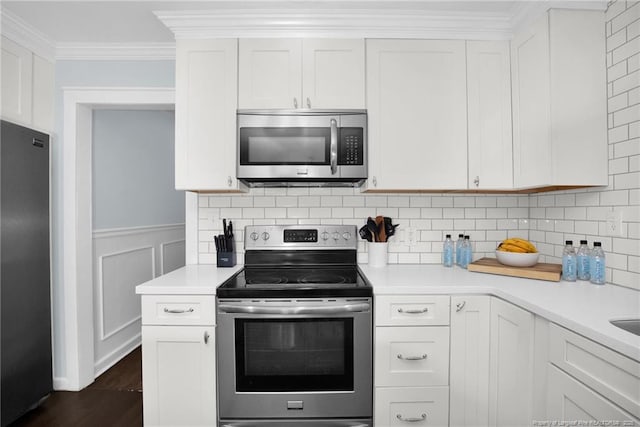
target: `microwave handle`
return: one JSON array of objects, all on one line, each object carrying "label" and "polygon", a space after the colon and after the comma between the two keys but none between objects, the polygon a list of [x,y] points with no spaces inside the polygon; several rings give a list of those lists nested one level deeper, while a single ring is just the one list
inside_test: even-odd
[{"label": "microwave handle", "polygon": [[337,153],[338,135],[337,122],[335,119],[331,119],[330,124],[331,127],[330,132],[330,161],[331,173],[332,175],[336,174],[337,170]]}]

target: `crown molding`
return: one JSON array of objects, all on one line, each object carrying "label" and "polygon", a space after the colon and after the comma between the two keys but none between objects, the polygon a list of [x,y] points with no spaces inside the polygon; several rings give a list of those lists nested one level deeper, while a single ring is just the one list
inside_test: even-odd
[{"label": "crown molding", "polygon": [[126,43],[59,43],[56,47],[56,59],[59,60],[169,60],[175,60],[175,42],[169,43],[138,43],[134,44]]},{"label": "crown molding", "polygon": [[276,37],[358,38],[429,38],[501,40],[512,39],[511,16],[504,14],[439,12],[420,10],[379,9],[325,9],[321,10],[301,9],[278,10],[268,9],[246,9],[194,11],[155,11],[156,16],[172,31],[177,39]]},{"label": "crown molding", "polygon": [[55,60],[56,49],[54,44],[49,37],[35,29],[13,13],[9,12],[5,9],[0,9],[0,26],[2,36],[6,37],[35,53],[35,54],[52,62]]}]

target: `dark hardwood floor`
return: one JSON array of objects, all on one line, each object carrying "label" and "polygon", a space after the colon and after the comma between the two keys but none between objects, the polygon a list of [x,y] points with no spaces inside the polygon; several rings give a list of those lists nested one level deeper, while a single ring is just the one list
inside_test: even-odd
[{"label": "dark hardwood floor", "polygon": [[113,426],[124,427],[133,427],[142,426],[142,386],[141,363],[141,349],[139,347],[99,377],[89,386],[79,392],[53,392],[41,405],[10,425],[10,427],[68,427],[73,426],[86,427],[109,427]]}]

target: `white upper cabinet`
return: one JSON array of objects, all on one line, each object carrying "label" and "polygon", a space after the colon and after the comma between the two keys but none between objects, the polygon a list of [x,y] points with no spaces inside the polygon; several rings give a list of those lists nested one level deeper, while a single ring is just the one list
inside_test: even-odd
[{"label": "white upper cabinet", "polygon": [[369,180],[367,189],[375,191],[441,189],[467,189],[467,121],[465,47],[465,41],[415,40],[367,40],[367,106],[369,117]]},{"label": "white upper cabinet", "polygon": [[235,191],[239,189],[236,174],[237,47],[237,39],[215,39],[211,40],[176,40],[176,104],[175,177],[176,189],[197,190]]},{"label": "white upper cabinet", "polygon": [[493,190],[513,188],[512,129],[509,43],[505,41],[467,41],[467,101],[468,123],[468,153],[469,189],[489,189]]},{"label": "white upper cabinet", "polygon": [[1,42],[1,62],[2,66],[1,87],[1,97],[2,118],[22,124],[30,124],[32,117],[32,83],[33,61],[31,51],[17,44],[6,38],[2,37]]},{"label": "white upper cabinet", "polygon": [[53,131],[54,67],[52,63],[9,39],[2,37],[0,44],[1,56],[1,90],[0,94],[1,104],[0,116],[4,119],[25,126],[49,132]]},{"label": "white upper cabinet", "polygon": [[556,10],[552,9],[534,24],[517,34],[511,43],[513,111],[514,186],[518,189],[550,186],[591,186],[608,184],[607,167],[607,131],[604,14],[600,11]]},{"label": "white upper cabinet", "polygon": [[364,109],[364,39],[241,39],[239,47],[239,108],[244,109],[280,108],[285,109],[309,108],[320,109]]}]

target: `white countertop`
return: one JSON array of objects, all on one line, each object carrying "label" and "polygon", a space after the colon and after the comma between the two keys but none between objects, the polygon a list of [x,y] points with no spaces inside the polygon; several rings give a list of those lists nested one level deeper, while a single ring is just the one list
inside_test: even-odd
[{"label": "white countertop", "polygon": [[[640,362],[640,337],[611,325],[608,320],[615,319],[640,317],[640,292],[609,284],[603,286],[593,285],[587,282],[552,282],[529,279],[523,279],[468,271],[457,267],[446,268],[439,265],[419,264],[412,265],[396,264],[380,268],[371,267],[365,264],[359,266],[373,286],[375,295],[428,294],[473,295],[483,294],[494,295],[617,351]],[[136,294],[186,294],[215,295],[217,286],[242,269],[241,265],[230,268],[218,268],[214,265],[189,265],[136,287]]]},{"label": "white countertop", "polygon": [[217,268],[216,265],[188,265],[146,282],[137,286],[136,289],[136,294],[175,295],[183,294],[186,295],[215,295],[217,287],[242,269],[244,265],[237,265],[233,267]]}]

